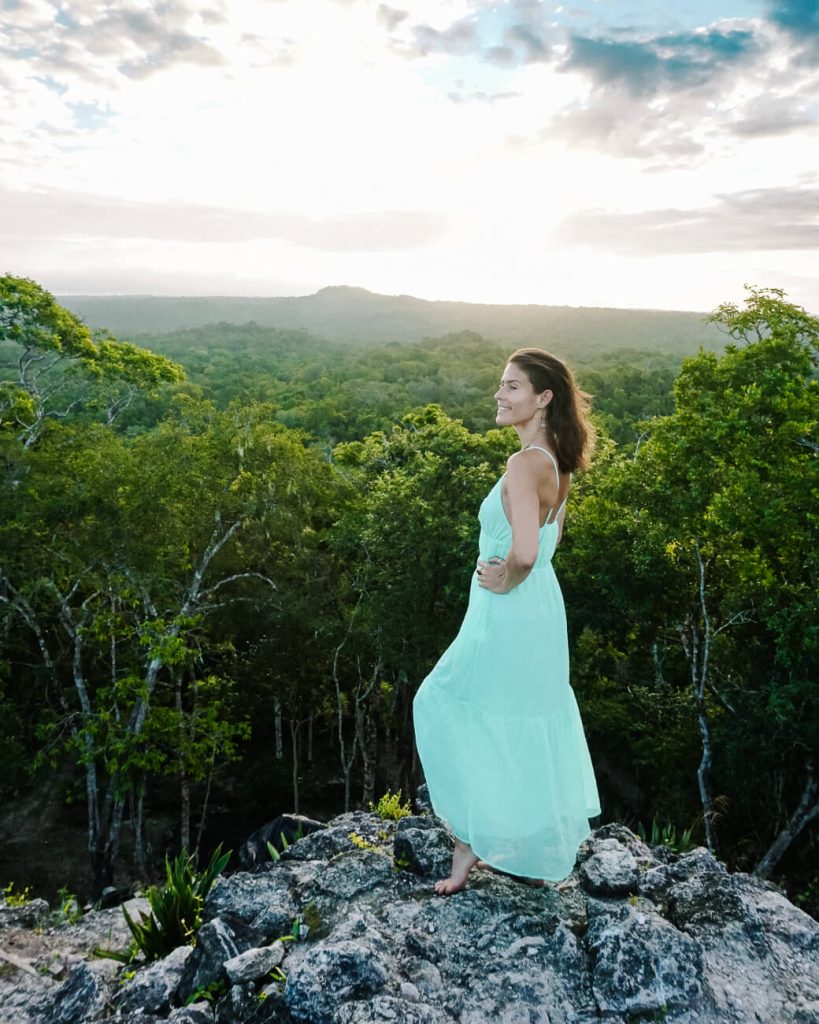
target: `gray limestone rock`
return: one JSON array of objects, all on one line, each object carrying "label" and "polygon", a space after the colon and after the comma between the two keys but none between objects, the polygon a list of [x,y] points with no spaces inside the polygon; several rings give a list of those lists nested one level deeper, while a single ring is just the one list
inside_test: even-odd
[{"label": "gray limestone rock", "polygon": [[167,1020],[175,1024],[213,1024],[214,1020],[214,1016],[212,1008],[207,1001],[201,1001],[190,1005],[173,1010]]},{"label": "gray limestone rock", "polygon": [[378,995],[368,1001],[351,1001],[341,1006],[332,1019],[333,1024],[405,1024],[447,1024],[451,1019],[434,1005],[388,995]]},{"label": "gray limestone rock", "polygon": [[80,963],[71,972],[67,980],[56,992],[50,1010],[41,1017],[43,1024],[86,1024],[102,1017],[108,1001],[111,970],[107,965]]},{"label": "gray limestone rock", "polygon": [[448,875],[452,863],[453,842],[451,837],[444,827],[427,817],[407,816],[399,820],[394,837],[393,848],[396,865],[424,877],[440,878]]},{"label": "gray limestone rock", "polygon": [[374,942],[364,940],[350,939],[333,940],[328,938],[317,943],[293,970],[288,973],[284,999],[292,1016],[305,1024],[332,1024],[338,1004],[369,997],[384,987],[389,979],[389,970]]},{"label": "gray limestone rock", "polygon": [[423,783],[417,789],[415,797],[415,807],[419,814],[433,814],[427,783]]},{"label": "gray limestone rock", "polygon": [[636,890],[639,878],[638,862],[632,850],[615,838],[606,838],[594,841],[590,854],[580,865],[578,874],[585,889],[595,895],[624,895]]},{"label": "gray limestone rock", "polygon": [[259,1006],[260,1002],[251,984],[234,984],[223,998],[217,1003],[215,1017],[217,1024],[244,1024],[252,1018]]},{"label": "gray limestone rock", "polygon": [[149,964],[123,985],[114,1000],[119,1012],[126,1014],[141,1009],[146,1013],[167,1013],[180,982],[185,965],[193,951],[193,946],[186,945],[178,947],[163,959]]},{"label": "gray limestone rock", "polygon": [[225,962],[224,967],[229,980],[233,985],[255,980],[270,972],[273,968],[281,964],[285,954],[284,945],[280,940],[271,945],[259,948],[252,948]]},{"label": "gray limestone rock", "polygon": [[629,904],[612,909],[601,903],[594,909],[586,940],[593,959],[593,990],[598,1007],[604,1012],[638,1013],[665,1012],[673,1008],[697,1006],[702,998],[703,955],[699,942],[681,932],[657,913],[648,913]]},{"label": "gray limestone rock", "polygon": [[[182,970],[186,984],[171,995],[172,981],[148,984],[154,973],[174,975],[174,960],[143,970],[118,995],[115,1016],[104,1000],[117,989],[96,964],[76,965],[83,950],[102,943],[90,939],[116,923],[93,911],[70,934],[89,938],[87,947],[43,947],[34,965],[45,971],[0,970],[0,1024],[50,1024],[60,1012],[59,1024],[110,1024],[156,1024],[159,1019],[200,1024],[362,1024],[384,1020],[402,1024],[634,1024],[662,1019],[667,1024],[819,1024],[819,924],[792,905],[774,885],[727,870],[703,849],[682,856],[647,846],[623,826],[612,825],[596,830],[580,848],[576,868],[560,886],[530,887],[514,877],[480,869],[473,872],[466,889],[446,898],[434,893],[433,877],[395,868],[391,854],[404,840],[422,868],[422,853],[447,830],[435,817],[412,816],[394,824],[362,811],[336,817],[322,833],[347,838],[352,831],[376,849],[332,841],[324,852],[314,846],[310,857],[283,859],[252,875],[243,871],[217,881],[206,904],[206,921]],[[280,943],[285,984],[256,974],[267,967],[265,948],[281,935],[291,935],[297,914],[311,922],[308,934]],[[215,1004],[185,1008],[179,1004],[212,981],[220,981]],[[64,986],[58,986],[45,969],[57,958],[75,968]]]},{"label": "gray limestone rock", "polygon": [[50,907],[46,900],[39,898],[32,899],[18,905],[10,902],[0,897],[0,931],[13,928],[34,928],[39,927],[46,923],[50,914]]},{"label": "gray limestone rock", "polygon": [[226,912],[201,926],[196,936],[196,945],[185,963],[177,989],[177,997],[183,1003],[199,990],[203,990],[213,983],[228,980],[224,965],[241,953],[259,945],[259,933],[240,917]]}]

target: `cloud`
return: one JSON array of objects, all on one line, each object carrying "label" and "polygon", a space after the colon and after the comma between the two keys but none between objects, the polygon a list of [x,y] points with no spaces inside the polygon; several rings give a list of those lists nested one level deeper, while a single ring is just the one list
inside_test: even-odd
[{"label": "cloud", "polygon": [[111,1],[74,0],[63,5],[55,13],[55,6],[31,0],[20,0],[11,12],[13,16],[4,27],[4,51],[8,56],[26,59],[36,74],[61,81],[67,77],[98,83],[109,80],[114,69],[128,78],[144,78],[157,71],[184,64],[210,67],[223,65],[226,60],[208,37],[208,26],[224,23],[224,16],[215,8],[198,9],[192,2],[188,5],[180,0],[157,0],[147,5]]},{"label": "cloud", "polygon": [[180,242],[235,243],[273,239],[303,247],[331,252],[384,252],[409,249],[430,244],[443,235],[447,222],[443,214],[422,210],[394,210],[366,211],[324,218],[312,217],[287,211],[273,212],[222,208],[211,206],[113,199],[51,189],[34,192],[0,191],[0,214],[6,238],[43,239],[149,239]]},{"label": "cloud", "polygon": [[395,8],[381,2],[377,9],[377,19],[389,32],[393,31],[404,21],[410,16],[408,11]]},{"label": "cloud", "polygon": [[559,237],[564,243],[606,249],[631,255],[676,254],[770,250],[819,250],[819,187],[788,187],[746,190],[732,194],[719,195],[714,205],[691,209],[665,209],[623,214],[594,210],[581,211],[567,218],[559,228]]},{"label": "cloud", "polygon": [[573,35],[569,37],[568,50],[559,66],[562,71],[580,71],[586,73],[597,87],[620,86],[634,96],[649,96],[661,90],[687,89],[705,84],[715,77],[726,74],[729,65],[748,57],[759,48],[753,32],[738,29],[725,31],[712,29],[708,31],[659,36],[645,40],[620,40]]},{"label": "cloud", "polygon": [[817,126],[816,114],[811,114],[808,103],[801,102],[795,97],[773,97],[762,95],[751,100],[735,119],[728,122],[727,129],[733,135],[746,138],[755,137],[778,136]]},{"label": "cloud", "polygon": [[800,37],[807,35],[819,36],[819,6],[815,0],[774,0],[769,5],[768,19],[781,29]]},{"label": "cloud", "polygon": [[413,30],[416,52],[420,57],[433,53],[442,53],[450,55],[463,56],[476,53],[480,48],[480,39],[475,22],[470,18],[463,18],[451,23],[446,29],[438,30],[426,24],[414,25]]}]

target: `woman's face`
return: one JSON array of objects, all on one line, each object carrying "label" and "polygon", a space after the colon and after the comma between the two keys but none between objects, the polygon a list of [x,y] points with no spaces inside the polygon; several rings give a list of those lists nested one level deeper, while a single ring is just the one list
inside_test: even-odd
[{"label": "woman's face", "polygon": [[535,392],[534,388],[528,376],[521,366],[511,362],[505,367],[500,385],[494,396],[497,403],[496,423],[500,426],[523,426],[540,417],[543,409],[552,396],[552,392],[547,390],[539,394]]}]

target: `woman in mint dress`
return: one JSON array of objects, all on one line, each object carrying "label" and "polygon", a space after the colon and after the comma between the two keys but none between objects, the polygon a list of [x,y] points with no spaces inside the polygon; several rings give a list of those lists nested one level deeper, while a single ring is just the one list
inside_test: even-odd
[{"label": "woman in mint dress", "polygon": [[472,580],[467,612],[457,637],[419,688],[413,704],[416,742],[434,812],[449,824],[456,838],[450,877],[434,884],[437,893],[447,896],[465,887],[470,870],[480,861],[499,870],[531,880],[560,880],[572,871],[578,846],[590,834],[589,819],[601,813],[595,778],[569,674],[566,620],[562,595],[550,560],[560,539],[572,471],[586,467],[593,436],[585,417],[587,397],[577,386],[567,365],[540,349],[521,349],[511,356],[496,394],[498,426],[514,427],[522,448],[507,461],[507,469],[480,506],[479,558]]}]

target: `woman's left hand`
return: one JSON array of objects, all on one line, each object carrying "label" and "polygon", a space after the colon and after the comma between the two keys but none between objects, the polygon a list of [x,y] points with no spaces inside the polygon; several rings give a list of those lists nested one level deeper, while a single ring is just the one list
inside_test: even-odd
[{"label": "woman's left hand", "polygon": [[505,560],[498,556],[493,556],[487,561],[478,560],[476,572],[478,585],[495,593],[502,594],[506,592],[506,584],[507,572]]}]

